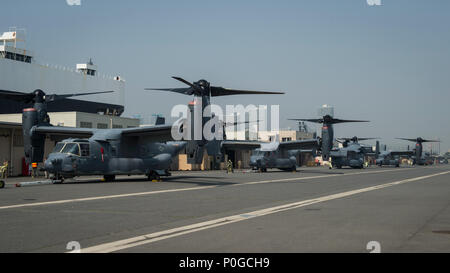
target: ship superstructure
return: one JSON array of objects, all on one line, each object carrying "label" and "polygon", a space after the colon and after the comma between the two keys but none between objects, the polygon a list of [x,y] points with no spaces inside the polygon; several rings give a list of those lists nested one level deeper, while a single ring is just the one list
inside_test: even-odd
[{"label": "ship superstructure", "polygon": [[[24,48],[25,42],[25,34],[16,29],[13,29],[0,35],[0,89],[23,93],[29,93],[37,89],[41,89],[50,94],[62,94],[86,92],[107,91],[116,91],[111,94],[107,94],[86,96],[79,99],[68,99],[49,104],[49,112],[63,112],[76,111],[90,113],[99,113],[120,116],[124,110],[125,81],[119,76],[112,77],[98,73],[98,67],[90,60],[87,62],[78,64],[73,68],[38,63],[34,57],[34,53]],[[11,113],[20,113],[28,105],[7,100],[0,100],[0,114]]]}]

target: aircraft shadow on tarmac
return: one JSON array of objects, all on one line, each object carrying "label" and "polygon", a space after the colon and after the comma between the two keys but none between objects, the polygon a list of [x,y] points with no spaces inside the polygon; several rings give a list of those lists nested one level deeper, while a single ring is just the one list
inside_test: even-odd
[{"label": "aircraft shadow on tarmac", "polygon": [[346,174],[342,172],[338,172],[331,170],[298,170],[300,171],[296,171],[300,173],[315,174],[331,174],[329,175],[338,174],[342,174],[340,175]]},{"label": "aircraft shadow on tarmac", "polygon": [[[297,169],[297,171],[293,173],[296,174],[332,174],[345,174],[342,172],[337,172],[334,170],[313,170]],[[257,171],[253,171],[253,173],[262,173],[260,174],[269,173],[287,173],[286,171],[276,170],[269,170],[263,173]]]},{"label": "aircraft shadow on tarmac", "polygon": [[[214,177],[210,176],[206,177],[202,176],[176,176],[172,177],[164,177],[162,181],[157,183],[171,183],[169,182],[184,184],[195,184],[201,186],[225,186],[237,184],[232,182],[222,182],[224,181],[219,182],[203,181],[195,180],[189,181],[189,179],[210,179],[214,180],[223,179],[223,177]],[[123,178],[121,179],[117,179],[114,181],[106,182],[108,181],[103,181],[99,179],[85,180],[79,181],[81,180],[70,180],[63,183],[63,185],[86,184],[105,184],[124,183],[128,183],[132,182],[136,183],[153,183],[144,178]]]}]

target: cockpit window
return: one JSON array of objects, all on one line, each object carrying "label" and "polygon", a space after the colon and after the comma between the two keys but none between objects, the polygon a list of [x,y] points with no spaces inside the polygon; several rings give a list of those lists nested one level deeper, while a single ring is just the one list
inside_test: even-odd
[{"label": "cockpit window", "polygon": [[62,153],[71,154],[79,156],[80,155],[80,151],[79,147],[77,143],[67,143],[61,152]]},{"label": "cockpit window", "polygon": [[58,144],[54,147],[53,152],[54,153],[60,153],[65,144],[66,143],[56,143]]}]

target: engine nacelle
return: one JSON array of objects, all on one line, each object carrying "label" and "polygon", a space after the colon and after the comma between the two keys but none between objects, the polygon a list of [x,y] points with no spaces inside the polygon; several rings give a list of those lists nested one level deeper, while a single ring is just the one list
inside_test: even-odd
[{"label": "engine nacelle", "polygon": [[203,161],[203,159],[205,147],[204,145],[199,145],[200,141],[188,141],[186,146],[187,160],[188,164],[201,164]]},{"label": "engine nacelle", "polygon": [[27,164],[43,162],[45,143],[45,135],[41,135],[39,134],[33,133],[33,127],[39,124],[38,111],[34,108],[23,109],[22,123],[23,129],[24,146],[26,162]]},{"label": "engine nacelle", "polygon": [[215,160],[218,162],[223,162],[224,160],[224,152],[221,147],[221,145],[222,141],[218,140],[213,140],[209,142],[208,142],[206,146],[206,149],[209,156],[214,156]]}]

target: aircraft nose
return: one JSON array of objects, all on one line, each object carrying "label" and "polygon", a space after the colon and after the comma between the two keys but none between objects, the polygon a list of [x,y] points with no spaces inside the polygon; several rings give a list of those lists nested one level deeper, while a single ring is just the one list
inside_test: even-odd
[{"label": "aircraft nose", "polygon": [[253,156],[250,158],[250,165],[252,166],[256,166],[257,164],[257,157]]},{"label": "aircraft nose", "polygon": [[257,167],[259,168],[264,167],[264,161],[262,157],[258,157],[254,156],[256,157],[251,157],[250,161],[250,165],[253,167]]},{"label": "aircraft nose", "polygon": [[44,168],[48,171],[53,171],[53,164],[48,160],[46,160],[44,164]]},{"label": "aircraft nose", "polygon": [[61,170],[62,168],[62,158],[48,158],[50,159],[46,160],[44,165],[46,170],[50,172],[55,171]]}]

